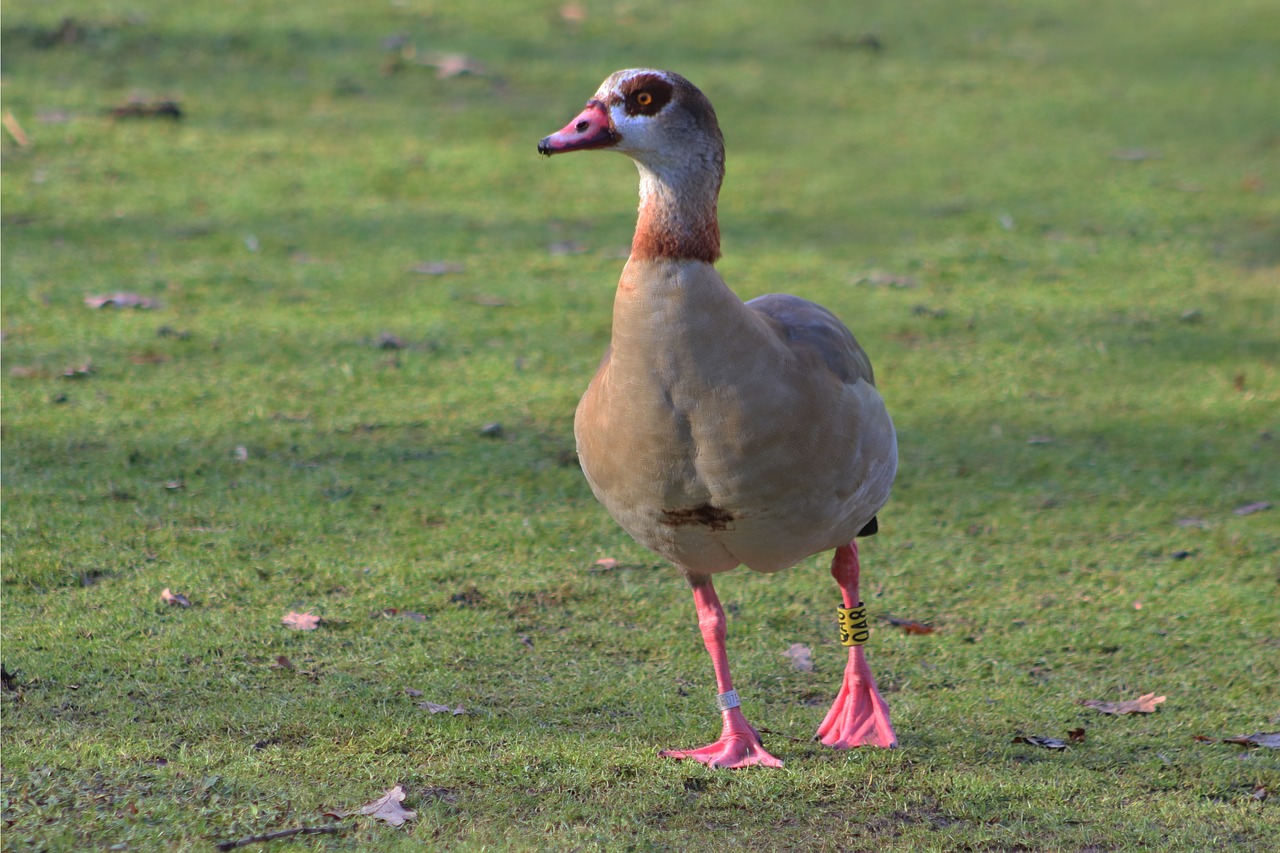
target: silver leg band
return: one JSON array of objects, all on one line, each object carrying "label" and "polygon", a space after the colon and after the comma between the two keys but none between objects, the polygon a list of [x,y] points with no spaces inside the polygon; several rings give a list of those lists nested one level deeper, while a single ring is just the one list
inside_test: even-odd
[{"label": "silver leg band", "polygon": [[740,706],[740,699],[736,690],[731,690],[724,693],[718,694],[716,698],[717,708],[721,711],[729,710]]}]

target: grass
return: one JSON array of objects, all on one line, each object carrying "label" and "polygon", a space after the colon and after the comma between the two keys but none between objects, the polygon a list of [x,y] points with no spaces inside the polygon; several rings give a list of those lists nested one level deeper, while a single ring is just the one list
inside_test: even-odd
[{"label": "grass", "polygon": [[[1273,47],[1280,17],[1270,2],[892,4],[592,3],[574,26],[550,3],[74,3],[55,6],[13,0],[3,20],[3,101],[31,142],[3,141],[3,666],[3,845],[7,850],[175,849],[324,821],[322,809],[352,809],[400,781],[420,819],[399,829],[353,820],[345,833],[275,843],[308,849],[489,849],[1266,850],[1280,832],[1280,762],[1273,753],[1192,739],[1276,729],[1280,710],[1279,509],[1235,515],[1252,501],[1280,502],[1280,67]],[[744,297],[784,289],[824,302],[849,322],[870,353],[899,428],[903,471],[866,556],[872,612],[931,621],[936,633],[911,637],[879,623],[869,654],[894,711],[902,748],[837,754],[808,743],[839,678],[834,588],[819,557],[774,578],[734,574],[722,580],[737,687],[784,771],[727,773],[657,759],[655,750],[713,736],[712,680],[684,584],[608,520],[572,463],[571,412],[607,340],[610,299],[634,219],[634,169],[621,158],[592,155],[539,163],[533,145],[564,122],[610,70],[639,64],[673,67],[698,82],[716,103],[729,145],[722,274]],[[104,112],[133,98],[178,100],[181,121],[111,119]],[[1152,716],[1102,717],[1077,701],[1167,695]],[[433,51],[466,53],[485,74],[441,79],[418,61]],[[157,310],[89,310],[82,297],[121,289],[159,300]],[[1018,734],[1058,736],[1081,726],[1087,740],[1058,753],[1010,742]],[[288,610],[312,610],[326,621],[310,634],[279,625]],[[815,671],[795,671],[782,653],[797,641],[814,649]],[[438,278],[408,271],[422,261],[462,265]],[[425,714],[421,700],[466,706],[465,716]],[[165,586],[192,598],[188,610],[160,603]]]}]

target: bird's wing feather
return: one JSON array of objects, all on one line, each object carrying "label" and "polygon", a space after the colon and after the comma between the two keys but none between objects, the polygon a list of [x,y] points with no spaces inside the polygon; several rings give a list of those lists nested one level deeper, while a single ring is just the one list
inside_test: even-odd
[{"label": "bird's wing feather", "polygon": [[810,301],[786,294],[768,294],[748,301],[746,305],[769,320],[774,331],[797,356],[819,359],[843,384],[854,384],[862,379],[874,386],[874,376],[870,360],[847,327],[830,311]]}]

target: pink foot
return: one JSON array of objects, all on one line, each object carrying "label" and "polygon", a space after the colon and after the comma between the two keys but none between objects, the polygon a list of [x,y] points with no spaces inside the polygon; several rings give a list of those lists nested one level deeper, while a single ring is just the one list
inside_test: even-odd
[{"label": "pink foot", "polygon": [[850,647],[850,657],[845,672],[842,686],[831,709],[819,728],[816,737],[825,745],[841,749],[868,746],[891,748],[896,747],[897,739],[890,722],[888,706],[880,695],[861,646]]},{"label": "pink foot", "polygon": [[724,712],[724,725],[720,739],[714,743],[698,749],[688,750],[663,750],[658,755],[678,759],[692,759],[713,768],[733,769],[755,765],[771,767],[783,767],[782,762],[765,750],[757,732],[746,721],[740,710],[735,708]]}]

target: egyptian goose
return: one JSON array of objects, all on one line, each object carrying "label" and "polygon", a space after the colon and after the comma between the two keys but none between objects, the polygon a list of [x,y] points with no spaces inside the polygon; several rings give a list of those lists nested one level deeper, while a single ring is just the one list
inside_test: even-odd
[{"label": "egyptian goose", "polygon": [[721,256],[716,204],[724,172],[724,144],[713,107],[701,91],[677,73],[632,68],[609,75],[579,115],[537,145],[543,155],[595,149],[617,150],[635,160],[640,174],[638,221],[630,253],[615,295],[610,347],[576,410],[575,433],[580,462],[594,494],[630,535],[680,568],[691,585],[700,628],[715,671],[723,727],[720,739],[707,747],[659,753],[716,767],[781,766],[746,720],[730,678],[726,649],[726,619],[711,578],[741,565],[766,573],[779,572],[818,552],[835,549],[831,570],[845,603],[838,613],[842,643],[850,647],[841,690],[815,737],[831,747],[895,746],[896,736],[861,647],[867,636],[865,609],[858,598],[859,563],[855,537],[876,532],[876,514],[888,499],[897,464],[896,432],[874,380],[870,360],[846,327],[828,310],[795,296],[771,294],[744,303],[725,285],[712,264]]}]

